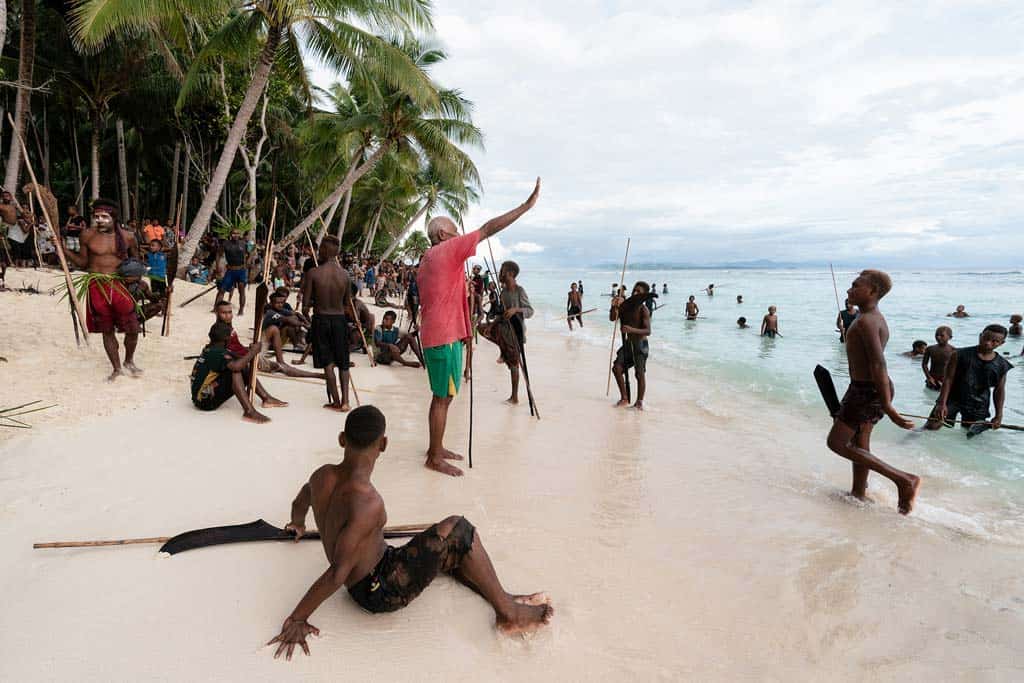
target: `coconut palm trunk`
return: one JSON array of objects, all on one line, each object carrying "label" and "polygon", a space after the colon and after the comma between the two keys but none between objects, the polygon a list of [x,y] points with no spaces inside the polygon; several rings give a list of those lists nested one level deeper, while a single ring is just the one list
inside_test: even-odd
[{"label": "coconut palm trunk", "polygon": [[6,36],[7,14],[7,9],[6,0],[0,0],[0,51],[5,46]]},{"label": "coconut palm trunk", "polygon": [[361,257],[365,258],[370,251],[377,231],[380,223],[382,213],[385,205],[382,203],[375,214],[370,227],[364,238],[363,246],[361,252]]},{"label": "coconut palm trunk", "polygon": [[365,162],[353,168],[340,185],[278,243],[278,247],[284,247],[302,236],[303,232],[319,218],[323,213],[361,178],[373,168],[390,148],[392,144],[391,141],[384,141]]},{"label": "coconut palm trunk", "polygon": [[19,52],[20,56],[18,80],[19,87],[17,92],[14,118],[15,132],[11,137],[10,149],[5,172],[4,189],[13,192],[17,189],[21,169],[22,153],[18,143],[19,136],[24,136],[26,119],[30,109],[30,101],[34,63],[36,0],[22,0],[22,9],[20,43]]},{"label": "coconut palm trunk", "polygon": [[384,261],[401,243],[410,229],[413,227],[426,212],[430,203],[429,201],[424,201],[424,203],[414,216],[399,233],[393,241],[380,256],[380,261]]},{"label": "coconut palm trunk", "polygon": [[322,230],[318,234],[316,242],[318,248],[324,236],[329,233],[329,228],[334,218],[336,212],[343,198],[339,198],[332,206],[327,217],[323,222]]},{"label": "coconut palm trunk", "polygon": [[94,110],[91,117],[92,121],[91,142],[91,171],[92,175],[91,182],[91,199],[94,200],[98,199],[100,194],[100,144],[103,121],[102,115],[98,110]]},{"label": "coconut palm trunk", "polygon": [[268,27],[266,41],[261,51],[258,63],[241,105],[237,112],[220,157],[198,211],[180,251],[178,277],[183,277],[185,270],[196,250],[200,241],[208,228],[217,202],[223,190],[240,144],[267,84],[275,59],[281,36],[281,26],[275,21],[271,21]]},{"label": "coconut palm trunk", "polygon": [[351,204],[352,194],[352,190],[350,187],[345,195],[341,218],[340,218],[337,232],[337,236],[340,241],[343,237]]},{"label": "coconut palm trunk", "polygon": [[115,123],[117,143],[117,151],[121,209],[120,214],[124,222],[131,220],[131,198],[129,192],[125,141],[123,120],[119,117]]}]

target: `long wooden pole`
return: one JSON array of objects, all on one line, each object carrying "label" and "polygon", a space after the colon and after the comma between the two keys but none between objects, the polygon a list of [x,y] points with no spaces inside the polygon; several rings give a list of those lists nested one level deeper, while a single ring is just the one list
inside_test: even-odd
[{"label": "long wooden pole", "polygon": [[209,286],[208,288],[185,301],[178,305],[180,309],[191,303],[197,299],[211,292],[219,286],[215,283]]},{"label": "long wooden pole", "polygon": [[[612,371],[612,364],[614,353],[614,347],[619,325],[619,319],[617,315],[613,325],[609,357],[608,372],[606,388],[606,396],[610,396],[610,387]],[[631,242],[631,238],[627,238],[627,242],[622,272],[619,283],[620,288],[619,292],[621,296],[624,285],[624,279],[628,261],[628,256]]]},{"label": "long wooden pole", "polygon": [[[278,202],[276,195],[272,207],[272,214],[267,236],[264,258],[263,280],[260,286],[265,287],[269,295],[268,279],[270,274],[274,232]],[[253,403],[255,396],[255,391],[257,380],[258,361],[261,351],[258,351],[256,356],[252,359],[250,371],[249,402]],[[261,320],[257,319],[254,322],[254,343],[261,343],[262,329]],[[257,316],[263,312],[258,310],[258,302],[254,307],[254,312]]]},{"label": "long wooden pole", "polygon": [[838,294],[838,290],[834,271],[832,263],[830,261],[830,270],[833,282],[835,296],[837,309],[840,313],[839,318],[839,326],[842,338],[845,340],[845,325],[841,315],[844,308],[840,306]]},{"label": "long wooden pole", "polygon": [[[176,255],[174,259],[173,269],[164,274],[168,283],[167,296],[164,308],[164,317],[161,332],[161,336],[169,336],[170,332],[171,314],[171,302],[173,291],[173,281],[175,278],[178,265],[178,260]],[[175,222],[173,226],[168,226],[167,229],[174,232],[173,244],[175,252],[180,252],[178,241],[178,227],[181,215],[181,201],[179,200],[175,216]]]},{"label": "long wooden pole", "polygon": [[[42,267],[44,266],[38,244],[38,221],[35,214],[34,197],[34,192],[28,192],[29,206],[29,212],[32,221],[31,230],[31,237],[37,260],[37,267]],[[42,200],[39,201],[42,205]]]},{"label": "long wooden pole", "polygon": [[[68,295],[71,300],[73,326],[75,327],[76,341],[78,340],[78,330],[80,329],[87,348],[89,346],[88,333],[85,324],[85,314],[81,307],[81,303],[77,298],[71,278],[60,239],[58,238],[54,242],[58,256],[65,278]],[[23,140],[9,112],[8,119],[17,138],[24,157],[24,161],[34,185],[39,186]],[[40,202],[47,223],[52,226],[55,224],[46,207],[45,202]]]}]

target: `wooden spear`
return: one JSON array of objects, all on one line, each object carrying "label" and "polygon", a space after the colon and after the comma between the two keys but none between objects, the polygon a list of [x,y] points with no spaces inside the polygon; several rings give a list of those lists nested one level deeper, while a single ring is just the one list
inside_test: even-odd
[{"label": "wooden spear", "polygon": [[[619,324],[619,319],[617,315],[613,327],[609,357],[608,374],[606,388],[606,396],[610,396],[610,387],[613,362],[614,346]],[[627,238],[627,243],[621,277],[619,282],[620,290],[620,296],[624,285],[624,279],[628,261],[628,256],[631,242],[631,238]]]}]

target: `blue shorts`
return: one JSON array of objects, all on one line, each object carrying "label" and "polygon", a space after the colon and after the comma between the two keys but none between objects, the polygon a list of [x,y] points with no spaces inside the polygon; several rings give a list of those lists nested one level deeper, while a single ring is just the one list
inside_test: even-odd
[{"label": "blue shorts", "polygon": [[238,270],[230,269],[226,269],[224,276],[219,285],[219,291],[227,292],[232,290],[238,285],[243,285],[247,284],[247,270],[243,268]]}]

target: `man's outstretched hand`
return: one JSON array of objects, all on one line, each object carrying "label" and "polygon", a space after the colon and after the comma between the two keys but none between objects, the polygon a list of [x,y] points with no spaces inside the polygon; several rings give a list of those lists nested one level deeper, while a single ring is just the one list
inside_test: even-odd
[{"label": "man's outstretched hand", "polygon": [[307,656],[310,654],[308,645],[305,638],[311,634],[319,636],[319,629],[305,621],[297,621],[290,617],[285,620],[280,634],[268,642],[267,646],[279,643],[274,655],[275,659],[279,658],[282,653],[286,653],[286,660],[291,660],[295,646],[299,645]]},{"label": "man's outstretched hand", "polygon": [[541,179],[539,176],[536,181],[535,187],[533,191],[527,200],[525,204],[527,209],[532,209],[536,203],[539,197],[541,186]]}]

